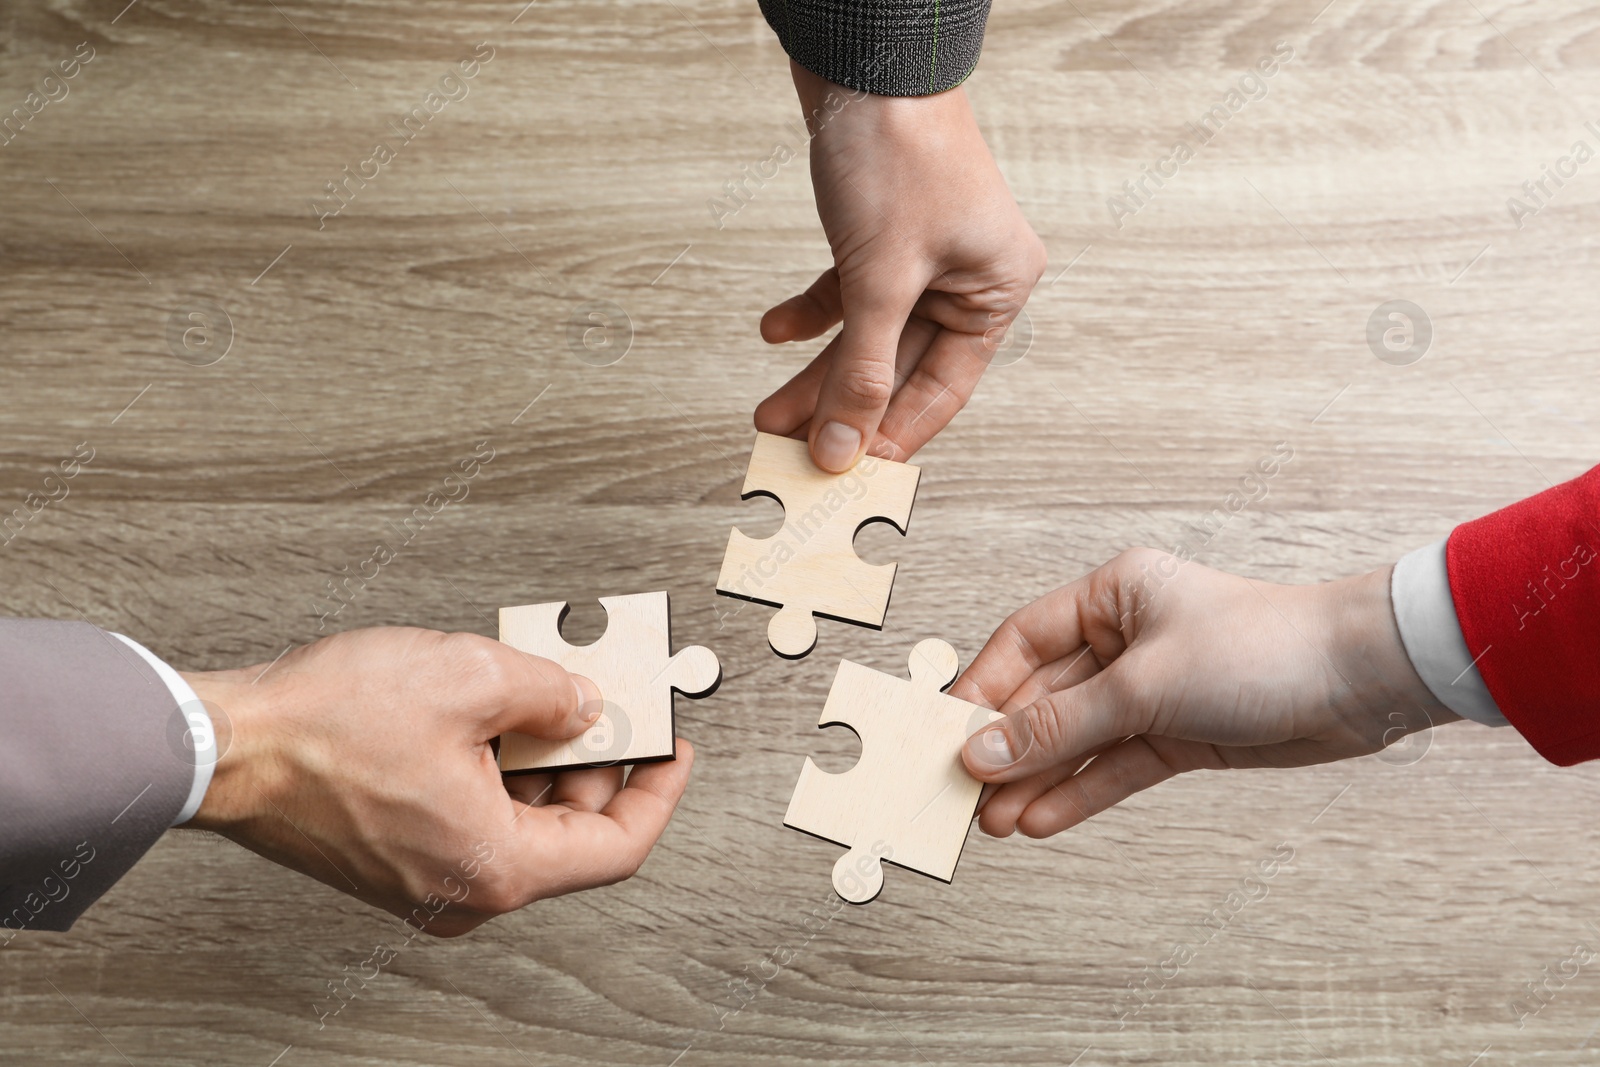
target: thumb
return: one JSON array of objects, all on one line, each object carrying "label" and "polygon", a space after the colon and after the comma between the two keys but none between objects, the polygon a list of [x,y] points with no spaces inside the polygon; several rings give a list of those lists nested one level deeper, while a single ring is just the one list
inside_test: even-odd
[{"label": "thumb", "polygon": [[835,356],[822,381],[812,424],[810,444],[813,460],[823,469],[837,474],[853,467],[875,437],[894,390],[896,357],[900,336],[923,285],[912,280],[911,272],[892,267],[883,268],[899,280],[894,285],[845,292],[843,302],[843,327],[836,340]]},{"label": "thumb", "polygon": [[1127,705],[1117,681],[1117,663],[1080,684],[1053,693],[1011,713],[968,738],[961,754],[968,771],[982,782],[999,783],[1019,780],[1064,764],[1075,765],[1095,749],[1145,730]]},{"label": "thumb", "polygon": [[513,731],[548,740],[562,740],[579,735],[598,719],[604,704],[597,686],[585,677],[568,672],[555,662],[523,652],[498,641],[485,641],[491,647],[486,670],[482,671],[483,696],[481,720],[486,737]]}]

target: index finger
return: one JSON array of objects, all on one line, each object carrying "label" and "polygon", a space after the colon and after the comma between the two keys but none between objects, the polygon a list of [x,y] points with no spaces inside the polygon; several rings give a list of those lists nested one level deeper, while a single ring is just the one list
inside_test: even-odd
[{"label": "index finger", "polygon": [[884,456],[899,461],[907,460],[947,426],[969,401],[989,363],[988,356],[993,354],[981,338],[935,326],[935,333],[922,356],[910,370],[889,404],[879,428],[880,437],[895,448]]},{"label": "index finger", "polygon": [[635,765],[625,785],[598,811],[583,811],[554,806],[528,808],[519,814],[513,854],[514,878],[528,890],[527,901],[620,882],[636,873],[666,827],[687,786],[694,759],[693,747],[685,740],[677,740],[674,761]]},{"label": "index finger", "polygon": [[1085,645],[1085,607],[1091,596],[1095,571],[1039,598],[1013,613],[996,629],[972,663],[949,690],[960,699],[998,709],[1041,667]]},{"label": "index finger", "polygon": [[850,470],[874,440],[895,390],[896,365],[901,336],[926,280],[902,266],[891,263],[876,267],[891,280],[875,280],[864,289],[859,283],[843,290],[843,328],[831,344],[836,353],[822,380],[812,423],[810,446],[814,461],[823,469],[837,474]]},{"label": "index finger", "polygon": [[495,640],[468,632],[445,636],[449,658],[443,661],[451,676],[461,709],[472,717],[474,730],[484,739],[514,732],[548,740],[563,740],[581,734],[598,715],[600,694],[591,681],[570,673],[556,663]]}]

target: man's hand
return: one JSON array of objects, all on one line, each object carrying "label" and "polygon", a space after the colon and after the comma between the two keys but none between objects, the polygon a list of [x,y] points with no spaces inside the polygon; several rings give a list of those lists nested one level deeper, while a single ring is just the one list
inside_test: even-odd
[{"label": "man's hand", "polygon": [[969,772],[986,783],[1003,783],[980,808],[980,827],[992,835],[1050,836],[1178,773],[1199,769],[1303,766],[1375,752],[1411,733],[1460,718],[1437,702],[1413,669],[1399,636],[1389,599],[1390,568],[1318,586],[1280,586],[1232,576],[1151,549],[1135,549],[1016,612],[999,628],[950,692],[1009,715],[970,739],[962,754]]},{"label": "man's hand", "polygon": [[761,320],[762,337],[770,343],[810,340],[843,321],[843,329],[806,368],[756,408],[755,423],[765,433],[808,437],[815,463],[832,472],[848,470],[869,447],[880,457],[904,461],[952,420],[965,403],[1046,266],[1045,250],[1016,205],[977,127],[963,89],[925,97],[886,97],[853,92],[790,64],[811,132],[810,161],[818,211],[836,263],[806,291],[771,308]]},{"label": "man's hand", "polygon": [[578,735],[598,717],[602,704],[593,685],[554,664],[477,635],[401,628],[349,631],[297,649],[262,674],[262,668],[184,675],[204,703],[223,712],[215,720],[232,729],[205,800],[189,826],[218,831],[254,851],[410,921],[428,933],[450,937],[538,899],[620,881],[636,871],[662,832],[687,784],[693,757],[691,746],[680,740],[675,761],[637,767],[624,783],[623,767],[501,777],[489,741],[507,730],[558,740]]}]

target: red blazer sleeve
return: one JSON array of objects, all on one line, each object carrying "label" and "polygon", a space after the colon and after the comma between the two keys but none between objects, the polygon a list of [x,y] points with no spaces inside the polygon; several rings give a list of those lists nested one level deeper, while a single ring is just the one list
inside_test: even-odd
[{"label": "red blazer sleeve", "polygon": [[1508,721],[1547,759],[1562,766],[1600,758],[1600,466],[1577,478],[1455,529],[1446,545],[1449,584],[1463,634],[1487,687]]}]

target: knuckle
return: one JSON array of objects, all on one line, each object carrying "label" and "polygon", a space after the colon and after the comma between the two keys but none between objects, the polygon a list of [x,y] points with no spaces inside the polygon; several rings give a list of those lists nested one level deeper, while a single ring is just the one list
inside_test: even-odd
[{"label": "knuckle", "polygon": [[463,931],[458,928],[457,920],[447,912],[429,916],[424,922],[417,922],[415,917],[419,911],[427,912],[426,904],[422,904],[413,910],[411,924],[421,933],[429,937],[440,939],[456,936]]},{"label": "knuckle", "polygon": [[763,423],[772,421],[781,409],[781,402],[776,396],[769,396],[757,404],[753,416],[754,421],[758,429],[762,427]]},{"label": "knuckle", "polygon": [[610,861],[602,883],[606,885],[616,884],[633,878],[642,867],[649,851],[649,845],[630,845]]},{"label": "knuckle", "polygon": [[501,693],[511,688],[513,683],[513,671],[508,655],[509,647],[476,634],[458,633],[447,636],[452,658],[464,677],[471,679],[474,685],[490,693]]},{"label": "knuckle", "polygon": [[1007,328],[1021,315],[1031,295],[1037,277],[1029,277],[1007,287],[998,297],[995,305],[1000,313],[1000,320]]},{"label": "knuckle", "polygon": [[1030,746],[1046,756],[1054,757],[1063,755],[1073,734],[1068,715],[1055,699],[1045,699],[1030,705],[1026,712]]},{"label": "knuckle", "polygon": [[456,917],[441,917],[441,921],[433,926],[428,932],[439,939],[452,939],[460,937],[470,932],[485,921],[483,918],[470,918],[463,916]]},{"label": "knuckle", "polygon": [[1168,556],[1166,552],[1143,546],[1136,546],[1121,551],[1111,562],[1111,566],[1119,573],[1141,573],[1146,569],[1153,567]]},{"label": "knuckle", "polygon": [[481,894],[474,903],[476,909],[490,916],[503,915],[517,910],[525,905],[524,895],[519,888],[502,878],[486,879]]},{"label": "knuckle", "polygon": [[835,395],[848,409],[865,411],[881,409],[887,405],[892,395],[893,387],[889,378],[890,370],[886,365],[875,363],[862,363],[847,368],[840,374],[835,387]]},{"label": "knuckle", "polygon": [[1144,547],[1126,549],[1103,569],[1096,589],[1106,610],[1115,609],[1118,618],[1131,618],[1150,606],[1154,597],[1173,584],[1183,575],[1183,562],[1181,558],[1165,551]]},{"label": "knuckle", "polygon": [[616,871],[613,883],[628,880],[635,876],[642,867],[648,853],[648,847],[635,846],[628,849],[620,859]]},{"label": "knuckle", "polygon": [[1027,270],[1031,275],[1032,281],[1029,287],[1031,289],[1042,277],[1048,265],[1048,253],[1042,241],[1035,234],[1029,244],[1027,261],[1028,265]]},{"label": "knuckle", "polygon": [[1024,609],[1019,609],[1006,619],[996,630],[989,643],[995,647],[1013,650],[1032,668],[1038,667],[1043,660],[1028,635],[1024,622]]}]

